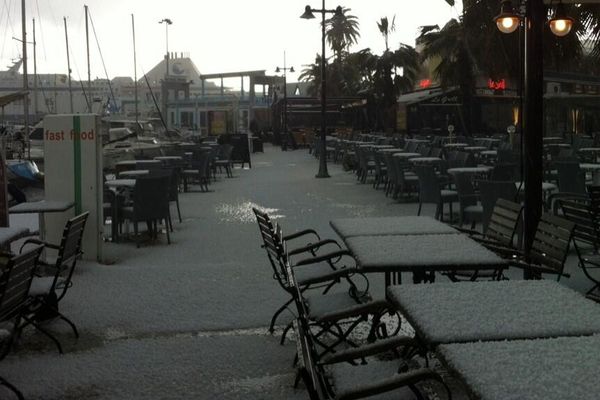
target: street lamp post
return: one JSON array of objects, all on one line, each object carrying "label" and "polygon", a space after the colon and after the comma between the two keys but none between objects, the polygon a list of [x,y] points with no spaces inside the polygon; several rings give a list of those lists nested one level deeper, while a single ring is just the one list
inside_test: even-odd
[{"label": "street lamp post", "polygon": [[172,20],[168,19],[170,18],[166,18],[159,21],[160,24],[165,23],[166,43],[166,64],[165,79],[168,77],[169,73],[169,58],[168,37],[168,26],[172,24]]},{"label": "street lamp post", "polygon": [[[512,8],[512,0],[503,0],[501,6],[501,13],[495,19],[499,30],[504,33],[511,33],[521,27],[524,36],[519,40],[524,47],[523,60],[521,64],[524,87],[523,89],[524,105],[520,122],[522,126],[521,132],[523,144],[522,149],[525,155],[523,166],[523,179],[525,186],[524,219],[523,239],[525,252],[528,253],[535,238],[536,228],[542,212],[543,198],[542,194],[543,166],[543,97],[543,43],[544,26],[546,22],[547,10],[544,0],[520,0],[518,12]],[[551,31],[557,36],[562,37],[569,33],[573,24],[573,19],[566,16],[562,4],[549,22]],[[525,278],[531,278],[531,272],[524,271]]]},{"label": "street lamp post", "polygon": [[284,51],[284,64],[283,68],[276,67],[275,73],[279,73],[283,70],[283,99],[284,103],[283,122],[283,132],[287,139],[287,126],[288,128],[287,119],[287,87],[286,72],[295,73],[293,66],[288,68],[286,65],[286,57]]},{"label": "street lamp post", "polygon": [[319,170],[316,176],[318,178],[326,178],[330,177],[327,170],[326,151],[326,131],[327,127],[326,118],[326,80],[325,57],[325,41],[326,37],[325,16],[328,13],[334,14],[334,18],[343,18],[343,12],[341,6],[339,6],[334,10],[327,10],[325,7],[325,0],[322,0],[322,9],[313,9],[308,4],[305,8],[305,12],[300,17],[304,19],[315,19],[314,12],[321,13],[322,17],[322,42],[321,65],[321,126],[320,139],[319,166]]},{"label": "street lamp post", "polygon": [[168,34],[168,27],[172,24],[172,20],[165,18],[158,22],[161,24],[165,23],[166,45],[166,53],[165,58],[166,64],[165,75],[161,86],[162,112],[164,116],[165,124],[165,129],[168,129],[168,126],[170,126],[170,119],[168,113],[168,100],[169,88],[168,84],[169,70],[169,59]]}]

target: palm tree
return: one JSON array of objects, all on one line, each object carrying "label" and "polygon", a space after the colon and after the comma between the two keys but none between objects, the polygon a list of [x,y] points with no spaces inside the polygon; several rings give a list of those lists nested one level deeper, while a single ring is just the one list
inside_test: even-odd
[{"label": "palm tree", "polygon": [[342,8],[343,18],[337,17],[333,17],[325,21],[326,29],[326,39],[333,51],[338,61],[341,61],[343,56],[344,51],[348,51],[351,45],[356,44],[360,37],[358,17],[346,14],[352,10],[348,8]]},{"label": "palm tree", "polygon": [[390,25],[387,17],[382,17],[378,23],[377,21],[377,25],[380,32],[383,36],[385,41],[385,47],[387,52],[389,50],[389,46],[388,42],[390,34],[395,31],[395,17],[394,15],[391,25]]},{"label": "palm tree", "polygon": [[[325,71],[327,82],[327,97],[335,97],[347,94],[348,93],[344,93],[343,74],[342,72],[343,64],[335,62],[330,64],[325,59]],[[321,83],[321,65],[322,57],[317,53],[314,63],[305,66],[299,76],[299,80],[307,82],[312,82],[312,85],[308,88],[307,93],[314,97],[318,97],[320,93]]]}]

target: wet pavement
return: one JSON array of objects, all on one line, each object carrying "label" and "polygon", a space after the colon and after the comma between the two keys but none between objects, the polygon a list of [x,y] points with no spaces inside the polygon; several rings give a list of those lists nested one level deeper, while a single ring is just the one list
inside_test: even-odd
[{"label": "wet pavement", "polygon": [[[61,357],[50,342],[32,330],[26,330],[16,351],[0,363],[0,374],[21,389],[27,399],[305,399],[309,397],[303,388],[293,389],[295,343],[279,346],[277,336],[268,335],[266,328],[272,314],[287,297],[273,279],[252,212],[254,205],[264,208],[281,224],[287,233],[310,226],[326,237],[336,237],[328,223],[330,219],[347,217],[416,215],[417,203],[401,204],[368,185],[358,183],[352,173],[343,171],[339,165],[329,165],[330,179],[315,179],[318,162],[304,150],[284,152],[266,145],[264,153],[253,154],[253,169],[234,169],[234,178],[220,177],[208,193],[195,192],[180,194],[183,222],[174,221],[171,245],[167,245],[164,235],[156,242],[137,249],[134,243],[106,244],[106,253],[113,263],[107,265],[81,261],[74,279],[74,285],[61,305],[61,310],[76,322],[82,337],[77,341],[59,320],[49,326],[61,339],[67,353]],[[383,294],[383,278],[371,274],[371,292]],[[575,276],[568,285],[582,286],[583,280]],[[433,215],[433,207],[424,207],[424,215]],[[6,397],[0,387],[0,399]]]}]

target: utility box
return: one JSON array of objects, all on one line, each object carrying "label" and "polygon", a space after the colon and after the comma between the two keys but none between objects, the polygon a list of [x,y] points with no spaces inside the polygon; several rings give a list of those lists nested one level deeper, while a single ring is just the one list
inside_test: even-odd
[{"label": "utility box", "polygon": [[82,244],[85,259],[103,262],[102,250],[104,221],[103,214],[103,185],[102,144],[99,129],[99,117],[94,114],[64,114],[62,115],[49,115],[44,118],[44,152],[45,198],[49,201],[72,201],[76,204],[73,209],[63,213],[45,213],[46,240],[59,244],[66,221],[74,215],[89,211]]}]

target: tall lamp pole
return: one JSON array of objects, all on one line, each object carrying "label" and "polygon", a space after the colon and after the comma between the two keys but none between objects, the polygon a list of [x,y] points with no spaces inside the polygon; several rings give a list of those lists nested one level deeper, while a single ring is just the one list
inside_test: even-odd
[{"label": "tall lamp pole", "polygon": [[169,57],[168,36],[168,26],[172,24],[172,20],[168,19],[170,18],[166,18],[159,21],[160,24],[165,23],[166,43],[166,64],[165,79],[168,77],[169,73]]},{"label": "tall lamp pole", "polygon": [[283,116],[283,131],[286,136],[287,134],[287,126],[288,128],[287,119],[287,87],[286,72],[294,73],[295,71],[293,66],[288,68],[286,65],[286,56],[284,51],[284,68],[276,67],[275,73],[279,73],[283,70],[283,81],[284,79],[283,88],[284,111]]},{"label": "tall lamp pole", "polygon": [[165,75],[161,86],[162,98],[162,112],[164,116],[165,124],[165,129],[168,129],[170,119],[168,113],[168,98],[169,90],[168,86],[169,68],[169,60],[168,35],[168,27],[172,24],[172,20],[165,18],[158,22],[161,24],[165,23],[166,45],[166,53],[165,57],[166,64]]},{"label": "tall lamp pole", "polygon": [[327,128],[326,117],[326,79],[325,56],[325,40],[326,36],[325,15],[328,13],[334,14],[334,18],[343,18],[344,16],[341,6],[339,6],[334,10],[327,10],[325,7],[325,0],[322,0],[322,9],[313,9],[308,4],[305,8],[305,12],[300,17],[304,19],[315,19],[314,12],[321,13],[322,17],[322,43],[321,66],[321,127],[320,138],[319,165],[319,170],[316,176],[318,178],[326,178],[330,177],[327,170],[326,151],[326,133]]},{"label": "tall lamp pole", "polygon": [[[543,0],[521,0],[519,10],[514,10],[511,0],[503,0],[501,4],[501,13],[494,18],[498,28],[501,32],[509,34],[516,31],[520,26],[523,30],[524,58],[521,67],[524,86],[524,107],[521,120],[523,146],[522,150],[525,155],[524,170],[525,197],[524,210],[524,250],[528,255],[534,241],[537,225],[542,213],[543,147],[543,65],[540,61],[543,56],[543,43],[544,26],[546,22],[547,10]],[[561,37],[566,36],[571,31],[574,20],[566,15],[564,8],[559,1],[554,14],[548,22],[550,29],[554,35]],[[530,271],[524,271],[525,278],[532,278]]]}]

